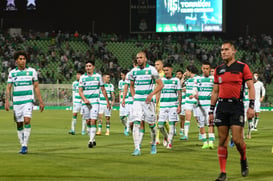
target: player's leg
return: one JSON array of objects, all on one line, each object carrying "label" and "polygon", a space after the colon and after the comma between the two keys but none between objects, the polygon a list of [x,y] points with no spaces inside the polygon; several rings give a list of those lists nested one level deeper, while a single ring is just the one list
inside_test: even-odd
[{"label": "player's leg", "polygon": [[145,122],[143,120],[140,122],[139,135],[139,145],[141,149],[142,142],[144,137],[145,131]]},{"label": "player's leg", "polygon": [[156,124],[156,117],[155,108],[155,104],[151,102],[152,103],[147,104],[145,103],[143,104],[144,120],[149,124],[151,136],[152,141],[151,148],[151,154],[155,154],[157,153],[156,146],[156,129],[157,131]]},{"label": "player's leg", "polygon": [[98,104],[94,104],[93,106],[92,104],[92,107],[90,111],[90,138],[89,143],[92,143],[93,146],[96,146],[95,136],[96,136],[97,123],[96,123],[98,118],[99,106]]},{"label": "player's leg", "polygon": [[131,116],[133,123],[133,139],[135,148],[133,154],[132,152],[132,156],[137,156],[141,155],[139,141],[140,130],[140,126],[143,114],[142,109],[141,103],[137,102],[134,102],[133,105],[134,109],[132,109]]},{"label": "player's leg", "polygon": [[173,138],[175,134],[175,125],[178,121],[177,109],[175,106],[174,108],[170,108],[170,111],[168,115],[169,122],[170,128],[168,136],[168,140],[167,149],[172,149],[173,142]]},{"label": "player's leg", "polygon": [[71,124],[71,131],[70,129],[69,134],[74,135],[75,135],[75,129],[77,118],[77,112],[73,112],[73,114]]},{"label": "player's leg", "polygon": [[160,130],[158,126],[160,125],[158,125],[159,113],[160,108],[160,104],[159,102],[156,106],[156,129],[157,127],[156,134],[156,144],[160,144]]},{"label": "player's leg", "polygon": [[179,138],[181,139],[179,140],[188,140],[188,135],[190,126],[190,122],[192,114],[193,106],[192,104],[187,104],[186,102],[185,107],[185,117],[184,132],[184,136]]},{"label": "player's leg", "polygon": [[82,123],[82,135],[85,135],[86,125],[86,121],[83,116],[83,114],[82,105],[79,106],[81,107],[80,110],[81,117]]},{"label": "player's leg", "polygon": [[106,124],[106,131],[105,135],[109,136],[110,134],[110,120],[112,111],[110,108],[110,111],[107,107],[105,110]]},{"label": "player's leg", "polygon": [[207,137],[205,127],[207,125],[206,122],[206,116],[203,114],[202,113],[199,117],[198,124],[199,122],[199,132],[200,132],[203,144],[202,149],[207,149],[208,147]]},{"label": "player's leg", "polygon": [[166,120],[168,119],[168,109],[166,108],[160,108],[159,114],[158,117],[158,130],[162,133],[163,137],[163,146],[165,146],[166,147],[168,143],[168,133],[167,133],[164,125],[166,124]]},{"label": "player's leg", "polygon": [[107,107],[103,105],[99,105],[99,109],[98,124],[98,129],[96,134],[99,135],[101,135],[102,129],[102,125],[103,113],[105,113],[106,108]]},{"label": "player's leg", "polygon": [[179,133],[181,137],[184,136],[184,131],[185,117],[185,110],[183,110],[185,109],[181,110],[180,117],[180,133]]}]

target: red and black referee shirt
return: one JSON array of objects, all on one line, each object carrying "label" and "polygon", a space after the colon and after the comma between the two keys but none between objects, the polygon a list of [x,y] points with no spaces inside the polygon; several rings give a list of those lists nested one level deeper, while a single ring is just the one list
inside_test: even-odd
[{"label": "red and black referee shirt", "polygon": [[244,63],[239,61],[236,61],[229,66],[225,64],[220,65],[215,69],[214,78],[214,82],[215,84],[219,84],[219,92],[218,97],[223,98],[235,98],[239,99],[243,98],[244,85],[247,80],[251,80],[252,78],[252,74],[250,70],[248,65]]}]

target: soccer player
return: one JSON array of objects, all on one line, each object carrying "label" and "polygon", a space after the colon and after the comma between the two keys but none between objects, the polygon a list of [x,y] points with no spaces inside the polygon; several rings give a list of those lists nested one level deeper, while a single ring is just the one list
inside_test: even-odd
[{"label": "soccer player", "polygon": [[255,112],[254,125],[254,129],[252,130],[257,131],[257,128],[259,120],[259,116],[261,103],[264,99],[265,95],[265,91],[264,84],[260,81],[259,80],[259,76],[257,72],[254,72],[253,74],[254,80],[255,96]]},{"label": "soccer player", "polygon": [[100,88],[106,100],[107,105],[107,109],[111,109],[110,103],[106,92],[102,78],[100,74],[94,72],[95,66],[95,62],[93,61],[87,61],[85,65],[85,67],[86,73],[80,77],[79,84],[79,95],[81,96],[82,100],[83,108],[82,106],[83,112],[83,116],[86,121],[90,139],[89,140],[88,147],[91,148],[96,145],[95,137],[96,133],[96,123],[98,116],[99,108],[100,90]]},{"label": "soccer player", "polygon": [[[108,136],[110,135],[110,120],[112,109],[108,109],[107,107],[107,103],[105,98],[103,94],[102,95],[102,90],[100,90],[100,97],[99,110],[98,127],[97,135],[101,135],[102,124],[103,112],[106,118],[106,131],[105,135]],[[106,91],[108,98],[108,99],[110,102],[112,108],[115,102],[115,99],[114,88],[113,84],[110,83],[110,75],[109,73],[105,73],[103,76],[104,87]]]},{"label": "soccer player", "polygon": [[33,108],[34,96],[34,92],[39,101],[39,106],[41,113],[44,109],[43,101],[41,97],[38,80],[37,73],[35,69],[26,66],[26,61],[27,55],[25,51],[18,51],[14,53],[14,58],[16,62],[17,67],[9,72],[7,83],[6,93],[5,108],[8,112],[10,108],[9,102],[12,85],[13,87],[13,99],[14,119],[17,124],[17,132],[19,140],[21,145],[21,149],[19,153],[24,154],[28,153],[28,143],[31,132],[31,120]]},{"label": "soccer player", "polygon": [[[163,61],[161,60],[156,60],[155,63],[155,67],[159,74],[160,78],[164,77],[165,73],[164,75],[163,66]],[[157,95],[156,93],[156,107],[157,123],[157,127],[158,129],[158,117],[160,105],[160,91]],[[159,138],[160,136],[159,131],[161,130],[157,129],[156,135],[156,144],[160,144],[160,140]],[[164,125],[168,133],[169,133],[169,122],[167,121]]]},{"label": "soccer player", "polygon": [[[251,72],[247,64],[240,62],[235,60],[235,56],[236,50],[234,44],[231,42],[223,42],[221,49],[221,55],[224,63],[217,67],[215,71],[214,78],[214,85],[211,98],[211,104],[209,114],[209,120],[210,122],[214,121],[218,129],[218,136],[219,140],[218,151],[218,156],[221,173],[220,174],[216,181],[221,181],[226,180],[226,162],[228,153],[227,150],[227,146],[229,138],[229,129],[233,130],[232,131],[232,137],[237,149],[240,154],[241,168],[241,173],[244,177],[248,175],[248,167],[246,155],[246,145],[244,141],[242,132],[244,124],[244,116],[243,93],[245,85],[245,81],[249,89],[249,107],[247,113],[248,118],[254,118],[254,107],[255,91]],[[213,111],[214,113],[215,105],[218,99],[218,103],[216,111],[216,119],[214,120]]]},{"label": "soccer player", "polygon": [[[134,68],[131,73],[130,80],[130,89],[133,99],[134,99],[132,113],[132,120],[134,121],[133,130],[133,137],[135,149],[132,155],[135,156],[141,155],[139,142],[140,128],[140,124],[142,120],[148,123],[151,130],[152,143],[151,146],[151,154],[157,154],[156,145],[156,126],[155,121],[156,123],[155,106],[152,100],[153,96],[157,94],[163,88],[163,84],[156,69],[152,66],[147,63],[147,58],[145,52],[139,52],[136,57],[137,59],[138,67]],[[154,88],[155,82],[157,85],[155,89]]]},{"label": "soccer player", "polygon": [[[119,114],[120,112],[120,119],[122,123],[124,126],[124,135],[127,136],[129,135],[129,130],[127,130],[127,126],[128,122],[127,124],[128,118],[128,106],[126,103],[123,107],[122,105],[123,95],[124,88],[126,84],[126,79],[125,81],[126,75],[129,72],[126,70],[122,70],[120,75],[121,77],[121,79],[118,84],[119,93],[120,107]],[[128,94],[126,94],[124,100],[128,99]]]},{"label": "soccer player", "polygon": [[[158,127],[163,135],[164,137],[163,145],[167,147],[167,149],[172,149],[173,138],[175,131],[175,124],[178,120],[178,114],[180,113],[181,109],[181,101],[182,97],[181,92],[181,84],[180,80],[172,74],[173,69],[171,64],[164,64],[164,68],[163,68],[165,75],[165,76],[161,78],[164,86],[162,90],[161,89],[160,100],[160,108],[158,122]],[[164,128],[164,123],[165,125],[167,121],[169,121],[170,129],[168,134]]]},{"label": "soccer player", "polygon": [[[210,106],[211,100],[211,95],[213,87],[214,79],[213,81],[213,76],[210,76],[210,64],[209,62],[206,62],[202,63],[202,69],[203,75],[198,78],[197,81],[196,87],[194,87],[194,89],[196,88],[198,93],[194,96],[197,100],[199,108],[199,121],[198,119],[199,127],[203,143],[202,149],[206,149],[208,148],[213,149],[214,147],[213,142],[215,139],[214,132],[214,128],[212,124],[209,125],[208,122],[209,115],[208,114]],[[208,130],[209,142],[207,142],[207,140],[205,126],[208,126]]]},{"label": "soccer player", "polygon": [[188,65],[186,68],[186,76],[189,77],[185,82],[186,88],[186,93],[185,112],[185,119],[184,132],[184,136],[180,137],[180,140],[188,140],[188,134],[190,126],[190,122],[192,114],[193,111],[195,117],[199,116],[197,114],[198,110],[197,103],[197,101],[195,97],[196,91],[194,93],[194,89],[193,88],[196,83],[196,79],[200,76],[195,75],[198,73],[198,69],[193,65]]},{"label": "soccer player", "polygon": [[[126,74],[125,79],[125,83],[123,91],[122,106],[124,108],[127,110],[127,121],[126,130],[124,134],[127,135],[129,135],[130,128],[133,129],[132,111],[133,107],[133,99],[130,90],[130,79],[129,79],[132,73],[132,72],[133,69]],[[141,145],[144,133],[144,129],[142,129],[140,128],[139,142]],[[134,68],[138,66],[137,60],[135,58],[133,61],[133,66]]]},{"label": "soccer player", "polygon": [[185,116],[185,111],[184,106],[185,108],[186,94],[186,88],[184,83],[185,81],[186,74],[184,74],[182,70],[177,70],[176,73],[176,77],[179,78],[181,84],[182,90],[182,98],[181,107],[181,111],[179,115],[180,119],[180,133],[179,133],[182,138],[184,136],[184,132]]},{"label": "soccer player", "polygon": [[[80,98],[79,91],[79,82],[80,76],[84,73],[81,70],[76,73],[76,82],[75,80],[72,84],[72,88],[73,104],[73,113],[71,127],[71,131],[70,129],[69,134],[74,135],[75,135],[75,126],[77,121],[77,117],[78,113],[81,113],[82,105],[81,96]],[[86,120],[84,119],[82,119],[82,135],[85,135],[85,130]]]}]

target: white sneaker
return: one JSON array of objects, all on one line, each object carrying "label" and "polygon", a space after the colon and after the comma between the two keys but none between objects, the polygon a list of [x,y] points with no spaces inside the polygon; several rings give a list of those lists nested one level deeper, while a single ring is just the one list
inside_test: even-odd
[{"label": "white sneaker", "polygon": [[163,141],[163,146],[166,147],[168,146],[168,142],[166,138],[164,138]]}]

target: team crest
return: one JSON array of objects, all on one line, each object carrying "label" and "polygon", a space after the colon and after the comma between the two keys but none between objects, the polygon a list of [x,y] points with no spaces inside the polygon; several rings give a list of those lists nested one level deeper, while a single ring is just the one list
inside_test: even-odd
[{"label": "team crest", "polygon": [[95,76],[94,80],[97,81],[97,78]]},{"label": "team crest", "polygon": [[145,74],[148,75],[148,70],[146,70]]},{"label": "team crest", "polygon": [[29,71],[27,71],[26,73],[27,77],[29,75]]}]

